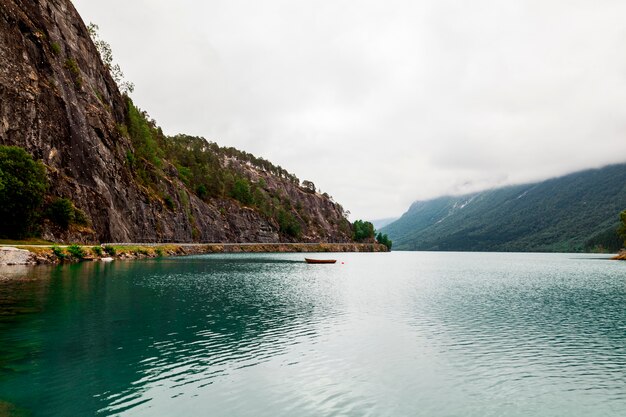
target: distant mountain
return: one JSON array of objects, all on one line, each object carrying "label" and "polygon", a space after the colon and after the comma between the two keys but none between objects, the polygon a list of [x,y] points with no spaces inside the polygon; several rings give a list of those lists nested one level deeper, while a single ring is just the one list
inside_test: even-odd
[{"label": "distant mountain", "polygon": [[446,196],[430,200],[415,202],[401,218],[381,229],[393,240],[395,250],[486,251],[554,251],[571,252],[589,250],[591,246],[617,244],[615,229],[618,223],[618,213],[626,208],[626,164],[617,164],[598,169],[584,171],[537,183],[506,187],[460,196]]},{"label": "distant mountain", "polygon": [[398,217],[390,217],[392,218],[387,218],[372,220],[370,221],[373,225],[376,230],[379,230],[384,227],[392,223],[398,219]]}]

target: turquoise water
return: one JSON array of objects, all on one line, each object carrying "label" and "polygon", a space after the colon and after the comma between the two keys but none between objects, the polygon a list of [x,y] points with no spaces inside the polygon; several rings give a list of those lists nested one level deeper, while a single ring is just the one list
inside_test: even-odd
[{"label": "turquoise water", "polygon": [[334,254],[339,261],[336,265],[306,265],[298,254],[244,255],[214,255],[183,258],[49,267],[0,269],[0,399],[34,416],[301,416],[623,416],[626,411],[626,262],[612,262],[591,255],[471,253],[393,253],[387,254]]}]

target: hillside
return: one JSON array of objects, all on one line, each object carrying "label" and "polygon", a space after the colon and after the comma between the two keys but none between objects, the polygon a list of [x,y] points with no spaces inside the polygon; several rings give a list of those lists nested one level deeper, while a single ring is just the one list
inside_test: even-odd
[{"label": "hillside", "polygon": [[[120,92],[107,67],[103,62],[84,23],[69,0],[28,1],[0,0],[0,145],[19,146],[44,165],[48,183],[45,199],[36,232],[44,238],[55,241],[162,242],[351,242],[351,229],[342,207],[330,198],[302,185],[296,176],[265,160],[232,148],[224,148],[203,139],[183,135],[166,137],[157,124]],[[63,202],[69,200],[69,209],[76,213],[70,218],[80,220],[64,226],[53,220],[50,207],[63,207]]]},{"label": "hillside", "polygon": [[584,171],[537,183],[500,188],[461,196],[447,196],[425,201],[415,202],[401,218],[381,230],[394,241],[394,250],[488,251],[583,251],[612,240],[619,221],[618,215],[626,206],[626,163],[598,169]]}]

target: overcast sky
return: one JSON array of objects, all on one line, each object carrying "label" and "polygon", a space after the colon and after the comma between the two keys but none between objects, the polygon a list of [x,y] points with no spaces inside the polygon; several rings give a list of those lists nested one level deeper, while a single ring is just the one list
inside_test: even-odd
[{"label": "overcast sky", "polygon": [[413,200],[553,177],[585,168],[626,161],[626,2],[622,0],[455,0],[322,0],[308,1],[286,0],[132,0],[73,0],[85,21],[99,24],[101,37],[112,45],[115,59],[137,88],[131,97],[170,134],[189,133],[261,156],[314,183],[352,211],[351,219],[372,219],[402,215]]}]

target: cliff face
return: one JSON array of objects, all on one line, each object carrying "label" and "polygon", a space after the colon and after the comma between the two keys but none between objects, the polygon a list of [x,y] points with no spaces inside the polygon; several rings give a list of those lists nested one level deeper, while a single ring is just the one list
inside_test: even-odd
[{"label": "cliff face", "polygon": [[[100,58],[85,25],[69,0],[0,0],[0,144],[20,146],[46,165],[50,184],[49,197],[66,197],[87,214],[92,232],[62,231],[47,223],[43,227],[43,237],[54,240],[109,241],[125,242],[130,241],[276,242],[297,240],[280,232],[278,223],[228,197],[204,201],[188,190],[175,173],[160,180],[160,188],[166,190],[174,204],[167,205],[137,181],[127,162],[127,152],[133,149],[130,141],[119,129],[125,122],[127,104]],[[299,241],[350,242],[350,233],[341,207],[322,195],[310,193],[291,182],[235,160],[223,163],[234,164],[247,178],[263,178],[268,188],[287,196],[300,210],[292,212],[303,229]]]}]

